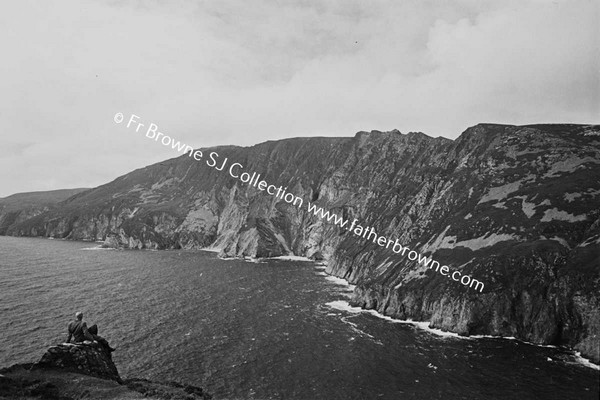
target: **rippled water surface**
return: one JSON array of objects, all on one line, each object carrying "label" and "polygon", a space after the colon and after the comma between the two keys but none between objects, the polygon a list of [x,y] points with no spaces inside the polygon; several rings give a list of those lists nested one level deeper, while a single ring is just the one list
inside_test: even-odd
[{"label": "rippled water surface", "polygon": [[0,366],[38,360],[47,347],[66,339],[66,326],[76,311],[82,310],[88,323],[98,323],[102,335],[118,348],[113,357],[122,376],[186,382],[202,386],[218,398],[281,399],[598,399],[598,371],[580,364],[572,353],[558,349],[534,346],[511,340],[442,337],[406,324],[393,323],[367,313],[357,313],[342,309],[348,295],[347,288],[327,279],[319,266],[308,262],[271,260],[260,263],[217,259],[214,253],[185,251],[136,251],[94,250],[95,244],[54,240],[0,237]]}]

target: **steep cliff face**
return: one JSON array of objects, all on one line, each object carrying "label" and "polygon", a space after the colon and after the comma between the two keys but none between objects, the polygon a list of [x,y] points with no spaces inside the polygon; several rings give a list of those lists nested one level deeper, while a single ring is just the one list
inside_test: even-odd
[{"label": "steep cliff face", "polygon": [[[52,210],[7,225],[6,234],[61,237],[71,239],[106,240],[110,244],[133,248],[219,248],[223,255],[260,257],[293,254],[328,259],[328,272],[357,284],[353,303],[396,317],[430,321],[433,326],[465,334],[489,334],[515,337],[534,342],[572,345],[598,362],[599,307],[600,195],[600,127],[581,125],[552,125],[514,126],[483,124],[468,129],[457,139],[431,138],[421,133],[359,132],[352,138],[300,138],[269,142],[246,148],[229,146],[206,149],[201,161],[184,156],[140,169],[99,187],[73,196]],[[482,292],[474,290],[335,225],[307,210],[308,202],[382,234],[486,284]],[[260,179],[303,199],[300,208],[230,175],[229,169],[235,162],[243,166],[235,171],[261,174]],[[219,154],[215,167],[206,165],[212,151]],[[227,158],[225,169],[217,170]]]},{"label": "steep cliff face", "polygon": [[0,199],[0,235],[4,235],[9,227],[20,223],[48,211],[61,202],[76,194],[86,190],[82,188],[76,189],[68,189],[49,191],[21,193],[13,195]]},{"label": "steep cliff face", "polygon": [[[598,128],[567,126],[536,126],[528,127],[478,126],[465,132],[448,151],[444,161],[429,164],[438,168],[433,177],[414,177],[403,185],[415,187],[396,207],[398,221],[387,227],[386,234],[398,237],[460,271],[485,282],[485,290],[480,294],[402,257],[383,252],[371,243],[358,250],[352,236],[341,243],[330,264],[330,272],[358,283],[352,303],[395,317],[431,321],[432,326],[465,334],[485,334],[512,336],[536,343],[570,344],[598,362],[599,314],[598,284],[600,268],[599,244],[600,240],[599,202],[600,164]],[[390,219],[372,214],[364,217],[381,227]]]}]

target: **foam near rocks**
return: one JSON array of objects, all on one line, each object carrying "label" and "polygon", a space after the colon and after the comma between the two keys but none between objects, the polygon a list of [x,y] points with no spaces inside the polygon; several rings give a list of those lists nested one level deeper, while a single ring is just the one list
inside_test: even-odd
[{"label": "foam near rocks", "polygon": [[582,356],[580,352],[575,352],[574,356],[578,364],[584,365],[584,366],[600,371],[600,365],[598,365],[593,363],[588,359]]},{"label": "foam near rocks", "polygon": [[367,313],[384,320],[394,323],[410,324],[426,331],[442,337],[452,337],[464,339],[468,339],[468,337],[461,336],[452,332],[443,331],[439,329],[429,327],[429,322],[425,322],[408,320],[401,320],[392,318],[384,315],[374,310],[368,310],[352,306],[347,301],[341,300],[330,302],[325,305],[338,310],[354,313]]},{"label": "foam near rocks", "polygon": [[268,259],[278,260],[295,261],[312,262],[314,261],[306,257],[300,256],[290,255],[286,255],[288,256],[284,256],[272,257]]},{"label": "foam near rocks", "polygon": [[213,247],[207,247],[200,249],[203,251],[216,253],[220,253],[221,249]]},{"label": "foam near rocks", "polygon": [[111,248],[107,247],[97,246],[98,247],[93,247],[83,248],[79,250],[90,251],[107,250],[116,250],[115,248]]},{"label": "foam near rocks", "polygon": [[[363,309],[359,307],[351,306],[348,301],[340,300],[329,302],[325,304],[329,307],[338,310],[356,314],[361,313],[367,313],[384,320],[394,323],[410,324],[420,329],[441,337],[451,337],[466,340],[486,339],[513,340],[536,347],[553,348],[557,348],[557,346],[551,345],[542,345],[524,341],[513,337],[509,337],[486,335],[480,335],[462,336],[452,332],[443,331],[443,330],[429,327],[429,322],[424,321],[402,320],[392,318],[384,315],[374,310]],[[600,366],[592,362],[588,359],[582,356],[581,353],[577,351],[573,354],[576,364],[580,365],[600,371]]]},{"label": "foam near rocks", "polygon": [[327,275],[325,279],[333,283],[339,285],[344,286],[350,291],[354,290],[356,286],[351,284],[346,280],[345,279],[336,277],[331,275]]}]

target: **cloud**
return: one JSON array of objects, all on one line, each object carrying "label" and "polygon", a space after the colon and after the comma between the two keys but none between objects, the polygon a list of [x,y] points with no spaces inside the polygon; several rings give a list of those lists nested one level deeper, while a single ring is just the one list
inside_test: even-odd
[{"label": "cloud", "polygon": [[473,21],[463,19],[453,24],[438,20],[431,29],[428,47],[432,60],[437,66],[432,78],[438,81],[441,87],[459,92],[461,88],[457,86],[468,87],[464,113],[493,119],[499,122],[519,123],[540,122],[586,122],[598,115],[600,90],[598,78],[599,63],[598,30],[593,21],[598,15],[598,6],[591,2],[544,2],[542,7],[534,3],[520,8],[509,8],[489,13],[482,13]]},{"label": "cloud", "polygon": [[465,0],[453,2],[379,1],[296,1],[142,2],[84,1],[54,2],[14,1],[0,17],[0,44],[4,54],[0,77],[0,122],[4,144],[0,154],[0,196],[22,191],[98,185],[136,168],[178,155],[172,151],[112,122],[114,112],[135,113],[144,121],[156,123],[168,135],[197,147],[224,144],[251,145],[265,140],[314,135],[349,136],[360,130],[416,130],[454,138],[467,127],[482,121],[518,124],[541,122],[598,123],[599,95],[598,5],[593,1],[485,1]]}]

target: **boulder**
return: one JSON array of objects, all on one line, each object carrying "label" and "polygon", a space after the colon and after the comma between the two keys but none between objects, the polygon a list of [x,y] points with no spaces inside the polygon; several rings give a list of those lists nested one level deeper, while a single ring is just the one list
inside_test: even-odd
[{"label": "boulder", "polygon": [[110,353],[97,343],[85,342],[82,344],[75,344],[65,343],[50,347],[42,357],[41,360],[33,365],[33,369],[59,369],[89,375],[95,377],[112,380],[122,384],[122,381],[116,367],[112,360]]}]

